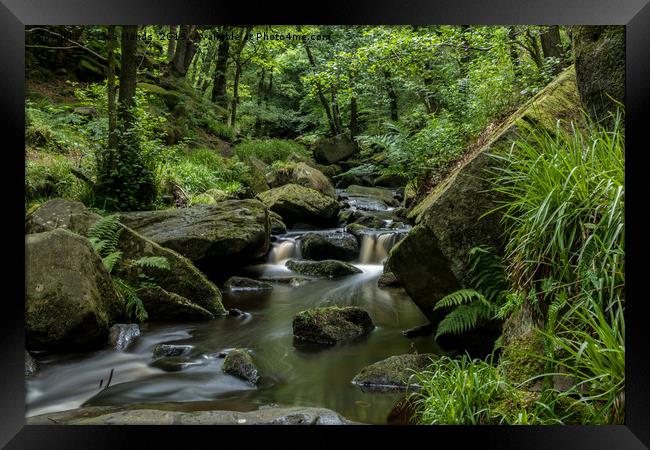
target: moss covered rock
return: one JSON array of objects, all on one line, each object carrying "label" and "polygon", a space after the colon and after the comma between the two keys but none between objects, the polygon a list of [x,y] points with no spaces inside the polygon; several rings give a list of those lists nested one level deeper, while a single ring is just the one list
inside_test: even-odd
[{"label": "moss covered rock", "polygon": [[157,285],[152,287],[144,287],[137,290],[138,295],[142,301],[148,313],[150,320],[180,320],[184,321],[205,320],[213,319],[214,315],[208,310],[173,292],[169,292]]},{"label": "moss covered rock", "polygon": [[248,185],[253,194],[256,195],[269,189],[270,187],[266,180],[266,174],[269,169],[268,165],[259,159],[252,156],[249,156],[244,159],[245,164],[249,167],[248,181]]},{"label": "moss covered rock", "polygon": [[87,239],[64,229],[26,235],[26,284],[25,311],[26,345],[28,350],[79,350],[91,348],[98,348],[106,344],[109,327],[122,309],[122,303],[116,292],[109,274]]},{"label": "moss covered rock", "polygon": [[387,267],[403,285],[409,295],[431,322],[437,324],[446,314],[441,310],[433,310],[434,305],[444,296],[462,287],[468,287],[468,250],[479,245],[494,246],[499,252],[504,248],[503,231],[500,212],[487,214],[501,204],[502,198],[492,190],[490,179],[492,172],[499,167],[500,162],[487,154],[510,150],[514,140],[522,137],[523,128],[531,123],[539,127],[554,131],[558,119],[563,119],[565,126],[568,120],[580,120],[581,114],[574,69],[570,68],[518,110],[500,127],[493,132],[484,147],[470,157],[441,183],[418,205],[411,212],[409,216],[417,224],[402,241],[393,248],[387,262]]},{"label": "moss covered rock", "polygon": [[299,223],[304,223],[319,226],[336,226],[338,213],[341,208],[341,204],[336,200],[313,189],[295,184],[288,184],[283,186],[258,194],[257,198],[269,209],[281,216],[284,223],[289,226]]},{"label": "moss covered rock", "polygon": [[283,234],[287,232],[287,229],[280,215],[272,211],[269,211],[269,215],[271,223],[271,234]]},{"label": "moss covered rock", "polygon": [[295,272],[306,275],[324,277],[335,278],[352,274],[361,273],[362,271],[356,267],[350,264],[341,261],[335,260],[309,261],[307,260],[290,260],[286,262],[286,267]]},{"label": "moss covered rock", "polygon": [[320,261],[330,259],[349,261],[356,259],[359,254],[359,243],[357,239],[353,234],[345,232],[341,233],[309,233],[304,235],[301,240],[301,252],[303,257],[307,259]]},{"label": "moss covered rock", "polygon": [[223,371],[226,373],[249,382],[253,384],[257,384],[259,380],[258,370],[250,353],[244,349],[234,349],[229,351],[224,360],[223,367]]},{"label": "moss covered rock", "polygon": [[410,377],[414,371],[421,371],[431,364],[436,357],[434,354],[405,354],[390,357],[365,367],[353,378],[352,383],[361,387],[365,390],[406,390]]},{"label": "moss covered rock", "polygon": [[201,262],[213,259],[230,258],[231,263],[248,263],[265,256],[269,249],[270,233],[270,221],[267,210],[262,203],[256,200],[230,200],[211,205],[200,205],[189,208],[181,209],[124,213],[119,216],[122,223],[151,240],[164,247],[170,248],[195,262]]},{"label": "moss covered rock", "polygon": [[231,290],[273,290],[273,285],[269,283],[249,278],[243,277],[233,276],[226,281],[224,285],[225,288]]},{"label": "moss covered rock", "polygon": [[319,307],[300,312],[293,319],[293,332],[295,340],[326,345],[334,345],[341,342],[351,341],[372,331],[375,327],[368,313],[363,309],[356,307]]},{"label": "moss covered rock", "polygon": [[354,141],[344,134],[341,134],[336,136],[328,138],[323,138],[317,142],[314,151],[314,157],[316,162],[329,165],[348,158],[357,152],[358,147]]},{"label": "moss covered rock", "polygon": [[[113,273],[136,286],[142,274],[151,278],[166,291],[178,294],[216,315],[224,314],[225,310],[221,302],[221,294],[217,287],[212,283],[186,258],[174,251],[159,245],[127,227],[123,226],[119,239],[118,248],[122,253],[122,261],[113,269]],[[51,199],[26,218],[26,233],[37,233],[61,228],[69,230],[83,236],[87,235],[89,229],[101,216],[90,211],[81,203],[58,199]],[[145,256],[156,256],[166,258],[171,270],[159,270],[134,266],[133,261]]]},{"label": "moss covered rock", "polygon": [[606,120],[610,112],[615,112],[617,108],[616,101],[625,104],[625,26],[573,26],[572,30],[574,54],[578,88],[583,105],[596,120]]}]

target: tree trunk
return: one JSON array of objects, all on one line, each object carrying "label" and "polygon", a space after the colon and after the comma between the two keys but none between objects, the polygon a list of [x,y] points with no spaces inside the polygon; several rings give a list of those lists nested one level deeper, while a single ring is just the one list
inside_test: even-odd
[{"label": "tree trunk", "polygon": [[240,78],[242,69],[241,55],[245,46],[248,41],[242,37],[249,34],[252,27],[248,27],[241,30],[242,39],[237,47],[235,55],[235,73],[233,83],[233,96],[231,104],[230,126],[234,129],[236,122],[237,108],[239,101],[239,95],[238,91]]},{"label": "tree trunk", "polygon": [[340,134],[342,131],[342,123],[335,90],[333,88],[331,91],[332,109],[332,113],[335,129],[335,134]]},{"label": "tree trunk", "polygon": [[139,26],[123,26],[122,29],[120,78],[118,104],[118,117],[121,122],[122,127],[127,131],[133,125],[134,121],[133,109],[135,106],[135,100],[137,77],[137,47],[138,41],[135,37]]},{"label": "tree trunk", "polygon": [[260,72],[260,76],[258,86],[258,92],[257,105],[261,105],[264,94],[264,88],[265,72],[265,68],[262,68]]},{"label": "tree trunk", "polygon": [[528,44],[526,48],[539,70],[543,69],[543,62],[541,50],[536,36],[531,33],[529,29],[527,29],[525,35]]},{"label": "tree trunk", "polygon": [[354,138],[358,133],[358,117],[357,100],[356,96],[352,96],[350,100],[350,117],[349,128],[351,137]]},{"label": "tree trunk", "polygon": [[107,43],[107,70],[108,122],[108,148],[116,148],[117,144],[116,125],[116,121],[115,100],[116,96],[115,75],[115,40],[109,37],[114,37],[116,32],[116,27],[113,25],[108,26],[109,39]]},{"label": "tree trunk", "polygon": [[[220,39],[217,55],[212,94],[212,101],[226,109],[227,107],[226,88],[228,59],[229,55],[229,40],[226,40],[223,35],[221,41]],[[224,35],[230,32],[228,27],[223,27],[221,33]]]},{"label": "tree trunk", "polygon": [[558,25],[553,25],[545,28],[545,30],[540,34],[542,50],[545,58],[553,57],[556,58],[562,58],[563,54],[563,49],[561,43],[560,30]]},{"label": "tree trunk", "polygon": [[174,75],[179,76],[184,76],[186,71],[185,66],[185,58],[187,47],[187,41],[189,40],[190,28],[192,28],[188,25],[181,25],[179,32],[179,38],[176,44],[175,54],[171,64],[171,70]]},{"label": "tree trunk", "polygon": [[186,47],[183,63],[183,76],[187,73],[190,66],[194,57],[197,52],[198,46],[199,41],[200,43],[200,36],[198,32],[198,27],[194,26],[190,26],[190,32],[189,37],[185,43]]},{"label": "tree trunk", "polygon": [[266,93],[265,99],[265,103],[268,103],[272,96],[273,84],[273,72],[272,69],[269,75],[269,81]]},{"label": "tree trunk", "polygon": [[517,79],[521,74],[521,63],[519,57],[519,52],[517,47],[515,43],[516,39],[516,31],[514,26],[510,26],[508,29],[509,49],[509,54],[515,76]]},{"label": "tree trunk", "polygon": [[390,116],[391,120],[396,122],[399,119],[398,114],[398,107],[397,96],[394,89],[391,81],[389,72],[386,70],[384,70],[383,73],[385,81],[385,85],[387,94],[389,99],[390,111]]},{"label": "tree trunk", "polygon": [[[173,38],[168,39],[167,56],[167,62],[169,63],[173,60],[176,47],[176,44],[177,40]],[[178,31],[178,26],[174,25],[170,25],[169,28],[169,33],[172,34],[176,34]]]},{"label": "tree trunk", "polygon": [[[330,131],[333,135],[337,135],[336,126],[329,105],[323,93],[321,85],[317,81],[317,91],[319,99],[322,105],[327,117]],[[303,42],[310,64],[315,71],[316,67],[315,61],[306,40]]]}]

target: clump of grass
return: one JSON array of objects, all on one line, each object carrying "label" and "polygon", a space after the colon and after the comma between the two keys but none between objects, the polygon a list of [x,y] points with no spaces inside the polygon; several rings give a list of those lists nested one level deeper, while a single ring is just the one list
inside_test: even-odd
[{"label": "clump of grass", "polygon": [[310,155],[308,151],[304,146],[294,141],[279,139],[270,139],[266,140],[248,140],[237,145],[234,150],[235,154],[241,159],[252,156],[257,158],[268,164],[281,160],[286,160],[293,154],[306,157]]}]

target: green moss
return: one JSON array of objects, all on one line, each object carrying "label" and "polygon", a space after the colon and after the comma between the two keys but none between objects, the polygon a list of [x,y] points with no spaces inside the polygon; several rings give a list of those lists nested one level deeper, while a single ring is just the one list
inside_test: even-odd
[{"label": "green moss", "polygon": [[544,336],[538,331],[533,329],[526,333],[518,336],[507,345],[503,349],[499,365],[505,378],[510,383],[525,388],[529,388],[542,382],[542,378],[537,378],[531,381],[532,378],[544,373],[544,364],[540,357],[544,352]]}]

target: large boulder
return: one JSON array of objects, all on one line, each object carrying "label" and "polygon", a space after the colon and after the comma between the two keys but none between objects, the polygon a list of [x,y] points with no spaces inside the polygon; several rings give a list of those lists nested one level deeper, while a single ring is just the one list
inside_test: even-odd
[{"label": "large boulder", "polygon": [[444,296],[462,287],[469,287],[468,250],[479,245],[491,245],[501,252],[504,244],[503,237],[502,216],[499,212],[489,213],[501,204],[503,198],[492,190],[490,178],[501,162],[487,154],[509,151],[514,140],[523,137],[526,125],[532,123],[553,133],[560,117],[566,126],[569,120],[579,121],[581,114],[574,69],[570,68],[511,116],[506,123],[493,132],[486,145],[470,157],[441,183],[418,205],[409,214],[410,219],[416,222],[416,226],[392,250],[386,265],[386,270],[394,273],[409,295],[431,322],[437,324],[446,314],[441,310],[433,310],[434,305]]},{"label": "large boulder", "polygon": [[249,199],[224,201],[213,205],[200,205],[189,208],[168,210],[131,212],[121,214],[120,219],[123,224],[162,246],[173,250],[195,262],[207,262],[211,260],[228,258],[231,263],[245,263],[254,261],[265,256],[269,249],[270,235],[270,221],[267,210],[261,202]]},{"label": "large boulder", "polygon": [[292,183],[311,188],[331,197],[335,197],[336,193],[334,187],[328,177],[324,175],[321,171],[303,162],[290,163],[287,167],[276,168],[270,171],[266,174],[266,180],[271,188],[273,188]]},{"label": "large boulder", "polygon": [[254,385],[258,383],[259,379],[258,369],[257,368],[250,353],[244,349],[234,349],[228,352],[224,360],[223,367],[224,372],[246,381]]},{"label": "large boulder", "polygon": [[362,271],[353,265],[343,262],[335,260],[309,261],[307,260],[290,260],[285,263],[286,267],[293,271],[304,275],[334,278],[352,274],[361,273]]},{"label": "large boulder", "polygon": [[356,307],[319,307],[299,312],[293,319],[293,337],[298,341],[327,345],[334,345],[341,342],[352,341],[372,331],[375,327],[368,313],[363,309]]},{"label": "large boulder", "polygon": [[109,274],[105,268],[101,259],[93,249],[88,239],[63,229],[57,229],[52,231],[26,235],[26,287],[25,310],[26,344],[28,350],[78,350],[101,347],[106,343],[109,327],[122,310],[122,305]]},{"label": "large boulder", "polygon": [[359,386],[365,391],[406,390],[409,384],[410,378],[414,371],[421,371],[430,365],[436,356],[433,354],[405,354],[393,356],[377,362],[365,367],[353,378],[352,383]]},{"label": "large boulder", "polygon": [[325,408],[305,407],[270,407],[248,412],[212,410],[200,410],[205,408],[205,402],[197,402],[196,405],[182,403],[188,409],[183,411],[174,410],[175,404],[155,404],[132,406],[101,406],[87,407],[29,417],[26,422],[31,425],[190,425],[342,425],[353,424],[334,411]]},{"label": "large boulder", "polygon": [[214,315],[208,310],[173,292],[169,292],[157,285],[152,287],[142,287],[137,290],[137,295],[141,300],[147,312],[150,320],[180,320],[184,321],[205,320],[213,319]]},{"label": "large boulder", "polygon": [[625,105],[625,26],[574,26],[572,28],[573,46],[578,89],[583,104],[592,116],[598,120],[608,119],[608,113],[617,111],[617,101]]},{"label": "large boulder", "polygon": [[317,142],[313,152],[315,160],[319,163],[329,165],[348,158],[357,152],[358,146],[351,138],[344,134],[340,134],[329,138],[323,138]]},{"label": "large boulder", "polygon": [[356,259],[359,254],[359,244],[357,238],[352,234],[345,232],[338,232],[334,233],[309,233],[304,235],[301,239],[301,252],[303,257],[307,259],[322,261],[320,260],[332,259],[346,261],[350,261]]},{"label": "large boulder", "polygon": [[249,290],[250,291],[269,290],[273,290],[273,285],[266,282],[244,277],[233,276],[226,281],[223,288],[233,291]]},{"label": "large boulder", "polygon": [[295,184],[289,184],[261,193],[256,197],[270,210],[278,214],[282,217],[284,223],[290,226],[297,223],[304,223],[319,226],[332,226],[336,225],[338,212],[341,208],[341,204],[336,200],[313,189]]},{"label": "large boulder", "polygon": [[[122,259],[112,272],[133,285],[137,285],[142,275],[155,279],[156,283],[169,292],[175,293],[189,300],[216,315],[226,314],[221,301],[221,294],[217,287],[212,283],[186,258],[174,251],[159,245],[127,227],[123,226],[119,237],[118,248],[122,253]],[[87,209],[82,203],[58,199],[51,199],[26,218],[26,233],[39,233],[60,228],[69,230],[85,237],[89,230],[101,217]],[[131,262],[145,256],[166,257],[171,270],[158,270],[136,266]]]},{"label": "large boulder", "polygon": [[347,194],[351,196],[366,197],[374,199],[382,202],[389,206],[395,207],[399,206],[399,201],[395,199],[395,194],[393,190],[387,188],[377,187],[370,187],[355,185],[349,185],[346,190]]},{"label": "large boulder", "polygon": [[255,195],[268,190],[270,187],[266,180],[265,176],[269,168],[267,164],[255,157],[250,156],[244,159],[245,164],[249,167],[248,181],[248,185],[254,196]]}]

